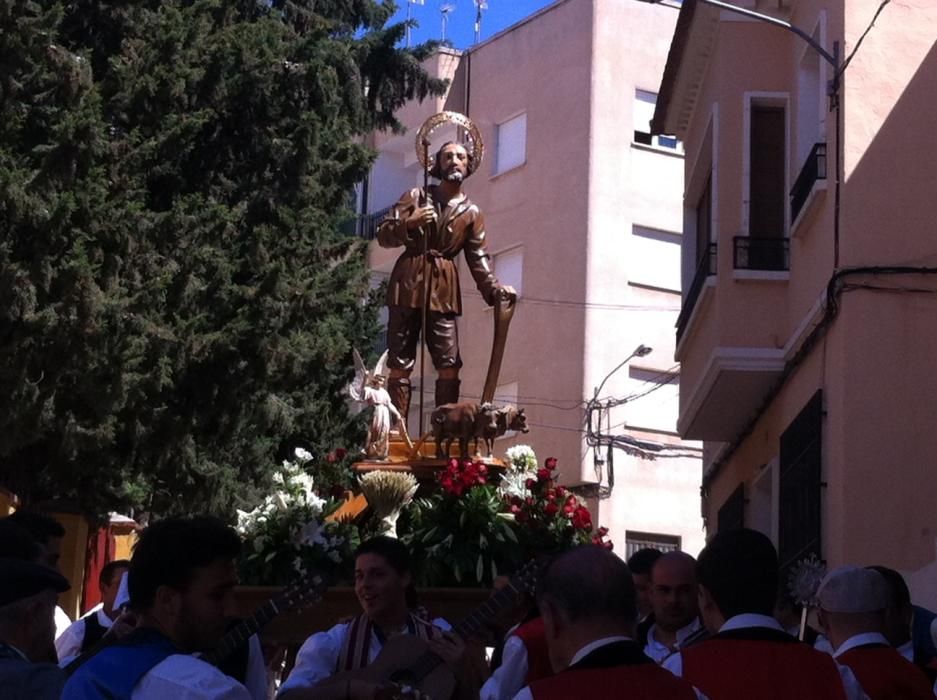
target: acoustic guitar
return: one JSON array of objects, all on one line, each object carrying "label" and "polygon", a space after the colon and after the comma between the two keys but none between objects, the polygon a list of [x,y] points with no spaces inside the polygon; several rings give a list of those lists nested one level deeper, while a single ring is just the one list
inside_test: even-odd
[{"label": "acoustic guitar", "polygon": [[[441,657],[432,652],[425,640],[414,635],[400,635],[387,640],[377,658],[365,668],[333,675],[324,683],[328,685],[345,683],[349,680],[362,680],[394,688],[409,687],[417,690],[435,700],[451,700],[456,689],[456,677]],[[506,586],[493,593],[489,599],[470,614],[450,631],[464,641],[468,641],[484,628],[504,610],[515,604],[519,597],[525,593],[532,593],[536,584],[537,564],[531,561],[515,574]],[[399,697],[392,692],[389,697]]]}]

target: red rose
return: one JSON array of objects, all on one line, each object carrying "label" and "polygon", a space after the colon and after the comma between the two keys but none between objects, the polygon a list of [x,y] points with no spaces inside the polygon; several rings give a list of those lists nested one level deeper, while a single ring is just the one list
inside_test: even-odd
[{"label": "red rose", "polygon": [[588,531],[592,529],[591,515],[587,509],[583,507],[577,507],[571,517],[574,528]]},{"label": "red rose", "polygon": [[555,490],[557,498],[562,498],[566,497],[567,493],[567,489],[566,488],[562,486],[558,486]]},{"label": "red rose", "polygon": [[487,475],[488,471],[488,469],[486,465],[479,463],[477,466],[478,472],[482,475]]},{"label": "red rose", "polygon": [[335,453],[329,452],[326,456],[326,461],[329,463],[333,463],[337,461],[337,459]]},{"label": "red rose", "polygon": [[526,504],[529,505],[534,505],[535,501],[535,500],[532,496],[528,496],[525,500]]},{"label": "red rose", "polygon": [[570,495],[566,500],[566,505],[576,507],[578,507],[579,503],[577,498],[573,495]]},{"label": "red rose", "polygon": [[544,468],[537,471],[537,479],[540,481],[547,481],[551,479],[551,472],[548,468]]},{"label": "red rose", "polygon": [[563,506],[562,510],[564,516],[568,518],[572,518],[576,510],[574,506],[568,504]]},{"label": "red rose", "polygon": [[519,505],[513,504],[512,504],[509,509],[510,513],[516,515],[521,512],[521,509]]},{"label": "red rose", "polygon": [[555,515],[559,510],[559,507],[553,502],[549,502],[544,508],[544,513],[551,517]]},{"label": "red rose", "polygon": [[448,465],[447,465],[449,469],[454,470],[458,469],[459,465],[458,459],[452,458],[448,461]]},{"label": "red rose", "polygon": [[549,470],[555,470],[557,467],[557,459],[554,457],[550,457],[545,460],[545,467]]},{"label": "red rose", "polygon": [[341,460],[345,458],[347,454],[347,452],[345,448],[337,448],[335,451],[335,455],[338,460]]},{"label": "red rose", "polygon": [[483,476],[479,476],[477,480],[478,485],[485,485],[487,482],[487,478]]},{"label": "red rose", "polygon": [[522,505],[524,501],[521,497],[515,495],[515,496],[511,497],[510,501],[512,505],[514,505],[518,506]]},{"label": "red rose", "polygon": [[528,489],[532,489],[537,486],[537,481],[533,479],[527,479],[525,483],[525,484]]}]

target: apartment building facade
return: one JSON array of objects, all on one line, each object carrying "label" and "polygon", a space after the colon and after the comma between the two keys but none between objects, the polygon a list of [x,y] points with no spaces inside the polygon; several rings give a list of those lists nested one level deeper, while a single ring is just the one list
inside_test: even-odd
[{"label": "apartment building facade", "polygon": [[748,18],[696,2],[682,6],[660,91],[652,130],[675,135],[685,142],[683,301],[676,334],[676,358],[681,361],[679,431],[685,438],[704,441],[703,512],[710,532],[743,525],[763,530],[775,540],[785,566],[814,553],[832,564],[882,564],[903,570],[922,598],[934,597],[933,587],[919,585],[934,573],[937,485],[932,476],[937,437],[932,427],[937,380],[930,368],[937,349],[934,222],[937,177],[932,166],[937,144],[924,136],[931,122],[937,75],[937,6],[927,2],[882,3],[877,0],[740,0],[739,5],[791,23],[812,41],[764,21]]},{"label": "apartment building facade", "polygon": [[[466,113],[479,125],[487,147],[486,161],[466,184],[466,191],[484,212],[493,267],[501,282],[513,285],[520,292],[495,400],[525,407],[531,433],[504,437],[495,444],[498,455],[515,443],[531,444],[540,458],[557,457],[564,483],[580,484],[598,522],[610,527],[617,551],[623,555],[644,544],[697,552],[703,541],[698,495],[700,445],[682,441],[676,433],[678,368],[673,359],[673,326],[681,305],[679,263],[683,153],[679,142],[650,135],[650,120],[676,16],[639,3],[614,0],[560,0],[466,52],[442,50],[427,64],[432,73],[452,80],[446,96],[407,106],[400,117],[409,130],[403,135],[376,135],[373,144],[380,154],[361,198],[362,235],[372,235],[374,224],[405,189],[423,184],[412,137],[424,118],[445,109]],[[460,321],[463,400],[480,398],[492,342],[493,316],[473,286],[463,260],[460,264],[465,311]],[[370,264],[376,280],[388,275],[400,251],[380,248],[375,241],[370,249]],[[415,372],[410,427],[417,432],[419,377]],[[425,415],[433,409],[433,375],[425,381]],[[611,372],[641,344],[654,349]],[[600,410],[587,410],[601,384]],[[612,434],[621,446],[608,451]],[[590,414],[596,439],[589,438]]]}]

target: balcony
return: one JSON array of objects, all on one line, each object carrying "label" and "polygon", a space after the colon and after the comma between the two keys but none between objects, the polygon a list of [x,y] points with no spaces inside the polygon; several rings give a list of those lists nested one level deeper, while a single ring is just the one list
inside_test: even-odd
[{"label": "balcony", "polygon": [[746,236],[736,236],[733,240],[733,265],[735,270],[752,270],[781,272],[788,271],[790,266],[790,252],[789,239],[785,237],[778,237],[762,238]]},{"label": "balcony", "polygon": [[816,183],[820,180],[825,180],[827,176],[827,143],[816,143],[811,150],[801,171],[790,193],[791,203],[791,222],[796,222],[800,214],[804,208]]},{"label": "balcony", "polygon": [[717,243],[710,243],[700,259],[692,282],[683,303],[676,325],[676,337],[679,342],[691,317],[693,310],[708,277],[716,274],[717,256]]}]

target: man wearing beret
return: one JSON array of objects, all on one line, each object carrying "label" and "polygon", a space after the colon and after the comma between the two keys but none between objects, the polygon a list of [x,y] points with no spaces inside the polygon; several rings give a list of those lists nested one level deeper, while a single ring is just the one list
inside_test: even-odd
[{"label": "man wearing beret", "polygon": [[839,664],[850,668],[871,700],[890,700],[895,697],[904,700],[932,700],[934,696],[926,674],[891,647],[883,633],[885,628],[885,613],[889,600],[888,583],[878,571],[851,566],[845,566],[832,570],[820,584],[817,595],[819,606],[819,622],[835,650],[834,657]]},{"label": "man wearing beret", "polygon": [[56,572],[42,565],[21,559],[0,558],[0,686],[4,700],[58,700],[66,679],[64,673],[54,664],[36,662],[47,653],[54,640],[54,612],[58,594],[70,588],[66,579]]}]

